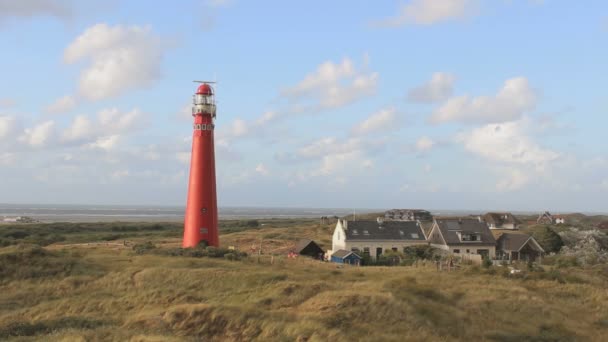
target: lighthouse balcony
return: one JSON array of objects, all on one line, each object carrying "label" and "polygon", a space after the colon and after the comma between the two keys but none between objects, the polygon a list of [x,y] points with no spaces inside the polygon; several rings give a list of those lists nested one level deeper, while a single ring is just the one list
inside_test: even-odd
[{"label": "lighthouse balcony", "polygon": [[210,114],[214,116],[215,116],[216,112],[216,108],[215,104],[195,104],[193,107],[192,111],[192,115],[203,114]]}]

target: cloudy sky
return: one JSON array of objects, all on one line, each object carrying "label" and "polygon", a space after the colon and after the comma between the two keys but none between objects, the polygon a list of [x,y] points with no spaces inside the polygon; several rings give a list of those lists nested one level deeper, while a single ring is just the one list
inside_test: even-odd
[{"label": "cloudy sky", "polygon": [[376,1],[283,1],[201,0],[159,4],[150,1],[0,0],[0,203],[133,204],[184,205],[186,195],[191,129],[190,104],[196,78],[217,80],[218,115],[216,125],[216,147],[219,199],[221,206],[258,206],[465,209],[608,211],[608,85],[608,2],[592,0],[579,4],[563,0],[418,0]]}]

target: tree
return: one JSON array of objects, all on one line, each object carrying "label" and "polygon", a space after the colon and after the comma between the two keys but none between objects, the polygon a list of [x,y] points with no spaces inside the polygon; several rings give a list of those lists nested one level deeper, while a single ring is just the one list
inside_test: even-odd
[{"label": "tree", "polygon": [[555,253],[559,252],[561,248],[564,244],[559,234],[558,234],[552,229],[548,226],[541,226],[536,228],[532,231],[532,235],[537,242],[542,246],[546,253]]}]

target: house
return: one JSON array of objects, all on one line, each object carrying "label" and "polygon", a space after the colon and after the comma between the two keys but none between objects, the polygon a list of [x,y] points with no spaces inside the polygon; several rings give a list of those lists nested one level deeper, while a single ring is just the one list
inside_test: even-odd
[{"label": "house", "polygon": [[384,216],[385,220],[393,220],[414,221],[432,221],[432,214],[428,211],[420,209],[393,209],[385,212]]},{"label": "house", "polygon": [[315,258],[322,258],[325,253],[326,252],[313,241],[308,239],[301,239],[296,246],[295,251],[298,254],[308,256]]},{"label": "house", "polygon": [[480,219],[464,218],[436,218],[428,238],[431,246],[456,255],[471,254],[477,254],[491,258],[495,258],[496,242],[487,224]]},{"label": "house", "polygon": [[565,224],[566,221],[564,216],[554,216],[554,223],[557,224]]},{"label": "house", "polygon": [[537,224],[552,224],[554,223],[554,219],[552,215],[547,211],[544,211],[546,212],[540,214],[537,220]]},{"label": "house", "polygon": [[419,223],[415,221],[386,221],[380,218],[375,221],[355,221],[339,220],[334,231],[332,239],[332,251],[344,250],[354,252],[362,256],[368,256],[375,259],[388,250],[403,252],[408,247],[415,245],[423,245],[427,244],[426,237],[423,232]]},{"label": "house", "polygon": [[361,257],[356,253],[351,251],[343,250],[339,250],[335,252],[334,252],[331,257],[331,262],[345,264],[356,265],[360,265],[361,263]]},{"label": "house", "polygon": [[502,231],[504,232],[493,231],[497,240],[497,259],[503,260],[514,261],[520,260],[523,261],[536,261],[537,259],[541,259],[545,252],[538,242],[531,236],[526,234]]},{"label": "house", "polygon": [[511,213],[505,212],[490,212],[483,215],[483,219],[488,225],[490,229],[519,229],[522,223],[522,222]]}]

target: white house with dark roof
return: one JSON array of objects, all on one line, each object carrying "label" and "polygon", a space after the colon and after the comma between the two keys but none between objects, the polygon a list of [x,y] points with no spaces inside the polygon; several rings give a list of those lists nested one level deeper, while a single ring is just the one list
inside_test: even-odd
[{"label": "white house with dark roof", "polygon": [[519,229],[522,223],[520,220],[511,213],[507,212],[489,212],[484,215],[483,219],[488,225],[490,229]]},{"label": "white house with dark roof", "polygon": [[455,255],[470,254],[477,254],[491,258],[494,258],[496,254],[496,241],[487,224],[480,219],[462,218],[436,218],[428,238],[431,246],[444,250]]},{"label": "white house with dark roof", "polygon": [[403,252],[405,248],[416,245],[423,245],[427,244],[426,237],[419,223],[415,221],[385,221],[380,219],[376,221],[356,221],[338,220],[332,239],[332,250],[335,251],[341,250],[352,251],[362,256],[367,255],[374,259],[389,250]]}]

